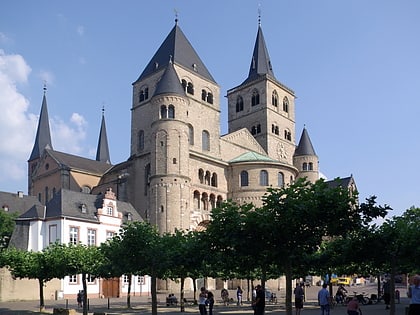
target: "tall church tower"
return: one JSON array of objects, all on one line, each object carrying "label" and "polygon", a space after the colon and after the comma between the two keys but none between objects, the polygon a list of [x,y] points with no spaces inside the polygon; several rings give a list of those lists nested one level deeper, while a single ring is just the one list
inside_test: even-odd
[{"label": "tall church tower", "polygon": [[243,128],[248,128],[251,133],[267,153],[269,157],[289,165],[293,165],[293,155],[295,148],[295,96],[293,91],[278,81],[275,76],[273,70],[260,23],[259,22],[257,35],[247,79],[240,85],[232,89],[227,92],[228,102],[228,121],[230,133]]},{"label": "tall church tower", "polygon": [[160,232],[172,232],[176,229],[189,229],[193,204],[193,186],[199,171],[193,166],[195,158],[206,157],[220,158],[220,124],[219,87],[181,30],[177,22],[139,77],[133,84],[133,93],[131,131],[131,151],[128,184],[128,198],[145,219],[158,227]]},{"label": "tall church tower", "polygon": [[52,149],[51,135],[50,130],[48,113],[46,95],[46,86],[44,86],[44,92],[38,125],[34,145],[30,156],[28,162],[28,195],[33,195],[33,183],[32,178],[35,171],[39,164],[41,156],[42,156],[44,149]]}]

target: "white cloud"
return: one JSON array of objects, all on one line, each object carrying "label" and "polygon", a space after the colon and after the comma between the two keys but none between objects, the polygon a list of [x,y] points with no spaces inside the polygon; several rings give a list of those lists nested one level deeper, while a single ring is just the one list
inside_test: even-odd
[{"label": "white cloud", "polygon": [[68,123],[57,117],[51,120],[51,126],[52,140],[54,149],[68,153],[73,154],[80,154],[84,149],[83,142],[86,138],[87,132],[87,128],[88,124],[83,116],[77,113],[73,113],[70,118]]},{"label": "white cloud", "polygon": [[27,112],[29,104],[27,98],[18,91],[17,85],[27,82],[31,69],[22,56],[15,54],[7,54],[2,50],[0,50],[0,135],[0,165],[1,181],[7,180],[8,178],[13,179],[23,178],[26,174],[26,170],[24,167],[33,143],[34,131],[37,121],[35,116]]},{"label": "white cloud", "polygon": [[[19,89],[19,85],[27,83],[31,72],[31,69],[22,56],[17,54],[8,54],[0,49],[0,154],[0,190],[5,191],[22,190],[26,187],[27,165],[27,160],[33,147],[36,130],[38,123],[38,118],[39,111],[35,114],[28,112],[29,104],[29,100],[23,95]],[[87,123],[84,117],[77,113],[73,113],[68,121],[64,121],[57,116],[50,120],[52,143],[54,149],[65,152],[75,154],[79,154],[86,150],[83,146],[87,133]],[[50,84],[54,82],[54,78],[53,74],[47,71],[40,71],[39,76]],[[40,104],[36,104],[35,108],[40,109]]]}]

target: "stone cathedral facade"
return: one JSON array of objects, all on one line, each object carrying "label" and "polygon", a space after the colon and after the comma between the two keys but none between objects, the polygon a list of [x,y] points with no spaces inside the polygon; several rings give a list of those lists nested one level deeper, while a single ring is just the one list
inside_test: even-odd
[{"label": "stone cathedral facade", "polygon": [[[103,116],[96,160],[92,160],[54,151],[51,144],[45,95],[41,112],[36,142],[28,164],[28,194],[38,196],[40,203],[46,203],[62,188],[94,194],[105,193],[110,187],[120,201],[129,202],[144,220],[156,225],[161,232],[172,232],[176,229],[194,230],[204,227],[210,218],[211,209],[229,198],[239,203],[250,202],[259,205],[267,188],[284,186],[303,176],[314,182],[319,178],[318,159],[306,129],[297,133],[295,129],[295,94],[293,90],[278,81],[274,73],[262,29],[259,24],[253,50],[249,66],[244,65],[244,74],[249,69],[247,78],[238,77],[239,85],[226,91],[221,91],[219,86],[184,34],[176,20],[174,26],[133,84],[132,88],[130,155],[126,161],[111,165],[104,118]],[[228,133],[221,136],[220,117],[221,111],[220,104],[221,93],[228,98]],[[52,165],[55,159],[61,161],[54,171],[45,164]]]}]

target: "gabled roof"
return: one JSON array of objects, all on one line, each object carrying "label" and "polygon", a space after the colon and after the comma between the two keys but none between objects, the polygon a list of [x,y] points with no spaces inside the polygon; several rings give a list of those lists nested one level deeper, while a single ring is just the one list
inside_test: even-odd
[{"label": "gabled roof", "polygon": [[306,129],[307,128],[304,128],[301,135],[299,143],[295,151],[294,156],[311,155],[316,155],[315,151],[312,144],[308,133]]},{"label": "gabled roof", "polygon": [[155,96],[168,93],[170,94],[174,94],[182,96],[185,96],[185,91],[175,70],[172,61],[170,61],[157,85],[154,95]]},{"label": "gabled roof", "polygon": [[161,70],[169,64],[170,58],[172,58],[174,64],[176,64],[188,70],[197,74],[210,81],[215,83],[215,81],[206,67],[180,28],[177,22],[173,28],[159,48],[150,61],[136,82],[143,79],[148,76]]},{"label": "gabled roof", "polygon": [[251,162],[279,162],[275,160],[265,155],[264,155],[254,152],[251,151],[243,154],[229,161],[229,163]]},{"label": "gabled roof", "polygon": [[255,44],[251,61],[248,77],[242,84],[255,80],[263,76],[269,76],[273,78],[273,79],[277,81],[274,75],[268,51],[263,34],[261,26],[259,25]]},{"label": "gabled roof", "polygon": [[351,174],[351,176],[343,178],[337,178],[330,180],[326,181],[326,182],[330,188],[334,188],[339,187],[348,188],[352,185],[356,186],[355,185],[355,182],[353,177]]},{"label": "gabled roof", "polygon": [[86,158],[73,155],[57,151],[47,149],[46,152],[48,154],[58,163],[63,167],[67,167],[74,170],[84,171],[90,173],[100,175],[104,174],[104,173],[113,166],[111,164]]},{"label": "gabled roof", "polygon": [[96,161],[105,162],[103,163],[111,164],[109,151],[107,135],[105,121],[104,114],[102,114],[102,118],[100,132],[98,142],[96,157]]},{"label": "gabled roof", "polygon": [[0,192],[0,211],[6,211],[6,207],[8,213],[17,213],[20,215],[26,212],[30,208],[34,206],[42,209],[43,207],[37,198],[33,196],[24,195],[23,192],[14,193],[4,192]]},{"label": "gabled roof", "polygon": [[46,97],[46,88],[44,88],[44,92],[42,104],[41,109],[35,141],[29,160],[30,161],[34,159],[39,158],[42,154],[44,149],[47,148],[52,149],[52,145],[51,138],[49,122]]}]

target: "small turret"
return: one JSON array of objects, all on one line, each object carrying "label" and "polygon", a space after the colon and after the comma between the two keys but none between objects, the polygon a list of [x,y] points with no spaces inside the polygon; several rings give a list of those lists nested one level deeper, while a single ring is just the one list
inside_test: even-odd
[{"label": "small turret", "polygon": [[319,179],[319,172],[318,165],[319,161],[314,149],[308,133],[305,126],[304,128],[298,145],[296,148],[293,159],[295,167],[298,168],[299,172],[298,178],[306,177],[309,181],[314,182]]}]

